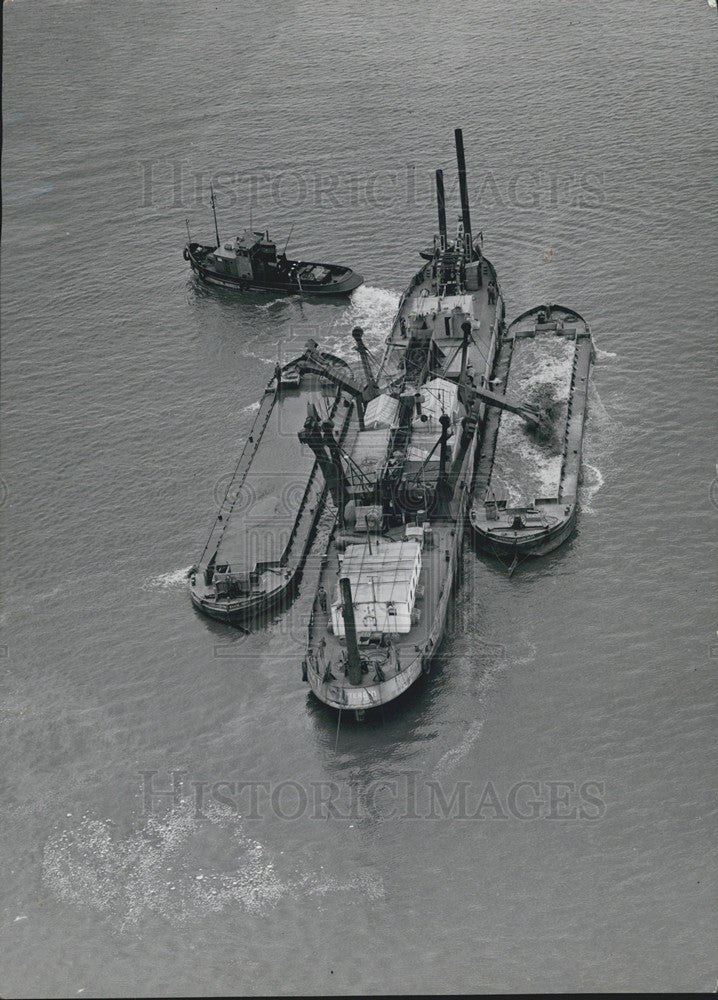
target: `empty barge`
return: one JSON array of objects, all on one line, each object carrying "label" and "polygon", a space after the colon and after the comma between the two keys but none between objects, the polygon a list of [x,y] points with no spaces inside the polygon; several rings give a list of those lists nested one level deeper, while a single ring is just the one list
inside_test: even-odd
[{"label": "empty barge", "polygon": [[245,626],[255,616],[271,609],[288,596],[299,578],[324,500],[325,482],[311,449],[298,440],[296,430],[302,423],[309,408],[335,423],[341,441],[350,427],[354,411],[353,397],[335,380],[325,377],[322,371],[348,373],[350,368],[339,358],[322,353],[320,375],[306,354],[276,369],[262,399],[247,440],[198,564],[189,571],[190,597],[196,609],[220,621]]}]

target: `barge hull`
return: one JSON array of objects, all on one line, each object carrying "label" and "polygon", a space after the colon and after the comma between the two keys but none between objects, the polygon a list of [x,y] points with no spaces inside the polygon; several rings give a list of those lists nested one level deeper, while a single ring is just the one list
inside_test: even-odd
[{"label": "barge hull", "polygon": [[[488,408],[483,425],[470,518],[474,539],[479,547],[497,556],[517,561],[524,557],[545,555],[558,547],[573,533],[577,518],[577,496],[590,371],[594,350],[588,325],[577,312],[561,306],[530,309],[514,321],[499,343],[494,370],[494,381],[503,393],[517,390],[511,383],[511,365],[522,341],[533,344],[539,360],[546,364],[551,360],[546,348],[560,337],[574,344],[561,436],[560,469],[553,490],[546,495],[516,500],[510,496],[512,486],[522,488],[526,485],[514,480],[503,489],[498,482],[504,473],[498,473],[496,467],[497,447],[502,441],[502,421],[508,418],[497,408]],[[534,461],[540,465],[542,450],[536,442],[530,445],[535,453]],[[543,311],[547,322],[530,329],[538,314]],[[504,431],[503,450],[507,449],[508,431]],[[527,431],[526,442],[531,442]]]}]

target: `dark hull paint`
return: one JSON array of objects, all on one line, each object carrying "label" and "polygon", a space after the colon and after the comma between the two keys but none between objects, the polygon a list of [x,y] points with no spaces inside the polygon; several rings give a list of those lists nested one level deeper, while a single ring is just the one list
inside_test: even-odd
[{"label": "dark hull paint", "polygon": [[270,283],[246,279],[235,278],[229,275],[221,275],[198,260],[188,245],[185,249],[185,257],[195,274],[206,283],[241,291],[270,291],[288,294],[302,294],[322,297],[347,295],[362,285],[364,280],[362,276],[348,268],[338,268],[334,265],[308,263],[304,266],[322,266],[334,271],[346,272],[343,276],[325,283],[300,282],[291,280]]},{"label": "dark hull paint", "polygon": [[480,531],[473,525],[473,536],[479,548],[499,558],[513,560],[518,557],[520,559],[531,556],[541,556],[549,553],[557,548],[570,537],[575,528],[577,519],[577,508],[574,504],[570,516],[561,519],[558,524],[539,532],[535,530],[525,530],[507,531],[502,534]]},{"label": "dark hull paint", "polygon": [[[319,519],[326,507],[327,488],[315,461],[307,480],[305,498],[297,513],[293,528],[293,542],[285,554],[286,560],[284,568],[287,575],[283,581],[271,590],[258,590],[244,597],[235,597],[228,600],[205,595],[197,591],[195,580],[204,571],[198,566],[190,575],[190,595],[193,605],[197,610],[218,621],[247,628],[259,618],[280,607],[290,600],[301,577],[309,550],[315,535]],[[265,443],[265,431],[271,411],[276,404],[276,396],[270,404],[270,413],[262,418],[261,405],[249,441],[254,436],[257,423],[261,418],[265,421],[243,475],[242,483],[255,462],[258,449]],[[348,406],[341,424],[341,441],[348,431],[354,412],[354,406]],[[336,416],[345,397],[341,392],[337,391],[331,413],[332,417]]]}]

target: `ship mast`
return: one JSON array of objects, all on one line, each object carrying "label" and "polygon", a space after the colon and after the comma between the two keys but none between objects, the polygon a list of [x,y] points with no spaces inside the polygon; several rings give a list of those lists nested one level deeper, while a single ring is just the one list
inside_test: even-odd
[{"label": "ship mast", "polygon": [[461,402],[464,403],[466,394],[467,384],[467,372],[468,352],[469,342],[471,338],[471,323],[468,321],[464,321],[461,326],[463,336],[461,362],[461,368],[459,382],[459,394]]},{"label": "ship mast", "polygon": [[221,240],[219,236],[217,219],[215,201],[215,197],[212,184],[210,181],[210,190],[211,194],[210,201],[213,213],[215,230],[217,242],[217,248],[219,249]]},{"label": "ship mast", "polygon": [[371,394],[372,398],[380,394],[379,388],[371,368],[367,350],[363,340],[363,331],[361,327],[355,327],[352,331],[352,335],[355,341],[355,348],[359,354],[363,368],[367,388]]},{"label": "ship mast", "polygon": [[322,427],[315,405],[311,402],[308,406],[308,416],[302,429],[298,434],[300,442],[308,445],[313,452],[328,486],[337,510],[337,516],[340,527],[344,527],[345,507],[348,494],[347,484],[342,465],[339,449],[332,432],[333,424],[327,420]]}]

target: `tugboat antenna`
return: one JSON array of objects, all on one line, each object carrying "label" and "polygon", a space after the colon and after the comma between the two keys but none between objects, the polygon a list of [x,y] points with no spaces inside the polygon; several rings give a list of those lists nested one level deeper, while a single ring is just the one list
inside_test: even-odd
[{"label": "tugboat antenna", "polygon": [[284,255],[286,255],[287,248],[293,231],[294,226],[293,222],[290,228],[289,234],[287,238],[283,252]]},{"label": "tugboat antenna", "polygon": [[189,222],[188,218],[186,218],[186,225],[188,238],[188,242],[191,242],[191,236]]},{"label": "tugboat antenna", "polygon": [[211,195],[210,202],[212,207],[214,220],[215,230],[217,242],[217,247],[220,248],[220,239],[218,229],[216,210],[215,203],[215,199],[212,182],[210,182],[210,189]]}]

